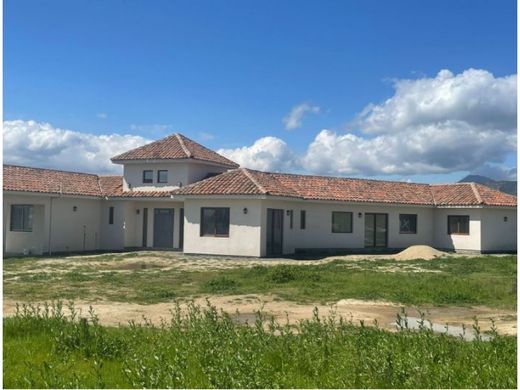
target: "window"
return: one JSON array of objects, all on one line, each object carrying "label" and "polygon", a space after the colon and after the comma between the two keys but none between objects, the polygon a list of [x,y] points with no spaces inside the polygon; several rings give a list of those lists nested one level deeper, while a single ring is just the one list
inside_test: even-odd
[{"label": "window", "polygon": [[469,220],[470,220],[469,216],[455,216],[451,215],[453,216],[448,216],[448,234],[469,235]]},{"label": "window", "polygon": [[305,210],[301,210],[300,213],[300,229],[304,230],[305,228],[306,230],[306,212]]},{"label": "window", "polygon": [[158,170],[157,177],[157,182],[160,183],[167,183],[168,181],[168,171],[166,170]]},{"label": "window", "polygon": [[229,217],[230,209],[228,208],[201,208],[201,219],[200,236],[228,237],[229,237],[229,233],[230,215]]},{"label": "window", "polygon": [[417,232],[417,215],[415,214],[400,214],[399,216],[400,230],[400,234],[416,234]]},{"label": "window", "polygon": [[144,170],[143,173],[143,183],[153,183],[153,171],[151,170]]},{"label": "window", "polygon": [[353,216],[352,212],[332,212],[332,233],[352,233],[353,227],[352,220],[353,222]]},{"label": "window", "polygon": [[292,229],[293,229],[293,214],[294,216],[293,210],[288,210],[289,216],[289,228]]},{"label": "window", "polygon": [[112,225],[113,223],[114,225],[114,207],[112,206],[110,207],[109,208],[109,221],[108,223]]},{"label": "window", "polygon": [[10,225],[11,231],[32,232],[33,218],[33,205],[11,205],[11,221]]}]

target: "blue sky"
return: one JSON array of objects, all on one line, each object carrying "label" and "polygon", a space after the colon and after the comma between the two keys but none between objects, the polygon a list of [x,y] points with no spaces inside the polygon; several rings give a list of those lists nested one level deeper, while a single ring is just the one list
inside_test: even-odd
[{"label": "blue sky", "polygon": [[[469,69],[478,69],[491,75],[483,93],[492,93],[493,85],[516,73],[516,2],[508,0],[494,1],[345,1],[109,1],[5,0],[4,5],[4,121],[19,121],[14,133],[28,134],[29,121],[91,135],[121,134],[152,140],[177,131],[214,149],[225,149],[231,155],[255,168],[273,168],[304,172],[426,181],[452,181],[471,171],[485,172],[490,165],[503,171],[517,165],[513,147],[491,151],[474,146],[481,155],[482,168],[476,161],[469,164],[433,162],[425,155],[429,168],[413,168],[422,157],[417,157],[405,168],[378,167],[379,160],[369,167],[354,161],[345,161],[333,169],[313,161],[309,154],[309,147],[324,128],[335,135],[332,142],[342,143],[344,134],[351,134],[363,140],[375,137],[382,131],[371,132],[367,121],[359,123],[359,114],[370,104],[379,105],[396,95],[396,80],[436,79],[442,69],[450,70],[452,81]],[[283,121],[294,107],[311,107],[300,116],[300,126],[288,130]],[[25,162],[19,143],[4,146],[5,161]],[[487,136],[495,137],[496,126],[479,125],[467,131],[468,137],[487,130]],[[461,118],[452,111],[435,122],[457,127]],[[516,150],[516,125],[513,137],[510,128],[500,128],[495,138],[506,137]],[[250,148],[264,137],[272,137],[259,158]],[[46,153],[37,149],[40,160],[28,160],[31,164],[54,165]],[[461,77],[459,81],[468,83],[468,96],[475,92],[473,81],[483,75]],[[280,147],[279,156],[265,157],[265,153]],[[503,93],[516,101],[516,88]],[[349,149],[340,149],[331,153],[350,153]],[[441,132],[447,128],[439,125],[432,131]],[[280,160],[289,153],[291,162]]]}]

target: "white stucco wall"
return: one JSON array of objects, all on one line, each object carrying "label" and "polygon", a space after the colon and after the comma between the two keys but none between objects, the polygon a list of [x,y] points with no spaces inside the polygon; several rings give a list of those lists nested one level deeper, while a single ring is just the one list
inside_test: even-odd
[{"label": "white stucco wall", "polygon": [[[162,162],[133,162],[125,163],[123,167],[123,182],[124,190],[128,190],[130,185],[133,190],[140,191],[146,191],[155,190],[159,188],[164,190],[178,188],[180,183],[184,186],[202,180],[208,173],[225,172],[227,169],[217,165],[208,164],[197,161],[183,162],[179,161],[177,162],[173,161],[168,163]],[[168,170],[168,183],[157,183],[158,170]],[[153,170],[153,183],[143,183],[143,170]]]},{"label": "white stucco wall", "polygon": [[[434,227],[435,231],[434,238],[434,246],[438,248],[443,249],[466,251],[481,251],[481,208],[436,208],[435,212]],[[470,224],[469,235],[448,234],[448,215],[468,215],[470,218]]]},{"label": "white stucco wall", "polygon": [[222,167],[206,164],[199,163],[201,164],[190,164],[189,167],[188,180],[187,184],[193,183],[204,179],[209,173],[222,173],[227,171],[227,169]]},{"label": "white stucco wall", "polygon": [[[262,218],[262,208],[260,200],[248,199],[188,199],[184,201],[185,214],[184,253],[217,254],[223,255],[252,256],[261,256],[261,230],[260,226]],[[230,207],[230,220],[229,237],[200,237],[200,225],[201,207]],[[244,214],[244,208],[247,208],[247,214]]]},{"label": "white stucco wall", "polygon": [[[104,200],[101,201],[100,210],[101,215],[100,220],[100,226],[101,238],[100,243],[101,245],[100,249],[105,250],[123,250],[125,243],[125,232],[124,228],[125,224],[125,201],[108,201]],[[114,206],[114,223],[109,225],[109,208]]]},{"label": "white stucco wall", "polygon": [[[335,202],[321,202],[270,200],[263,200],[262,205],[262,255],[265,255],[266,245],[266,234],[267,208],[284,209],[284,254],[294,253],[295,249],[359,249],[364,248],[365,229],[365,213],[383,213],[388,214],[388,248],[404,248],[411,245],[418,244],[432,245],[433,239],[433,208],[405,206],[367,205],[358,205]],[[353,212],[353,233],[332,233],[332,211]],[[417,214],[417,234],[399,234],[399,214]],[[300,210],[306,210],[306,229],[300,230]],[[290,229],[290,218],[287,214],[286,210],[293,210],[293,229]]]},{"label": "white stucco wall", "polygon": [[481,228],[481,250],[485,252],[502,251],[513,251],[517,249],[517,210],[510,208],[483,208],[481,212],[482,227]]},{"label": "white stucco wall", "polygon": [[[189,181],[189,164],[177,162],[179,163],[130,163],[124,164],[123,175],[123,186],[125,191],[130,189],[130,185],[132,190],[141,191],[146,191],[155,190],[159,188],[164,190],[178,188],[180,182],[185,186]],[[158,183],[157,178],[158,170],[168,170],[168,183]],[[143,183],[143,170],[153,170],[153,183]]]},{"label": "white stucco wall", "polygon": [[[5,252],[9,254],[21,253],[28,246],[36,255],[49,251],[49,241],[51,252],[57,252],[95,250],[100,248],[100,199],[64,197],[52,197],[52,213],[51,209],[51,195],[37,195],[4,193],[4,218]],[[33,232],[10,232],[10,208],[11,204],[31,204],[36,206],[33,223]],[[72,209],[76,206],[76,212]]]}]

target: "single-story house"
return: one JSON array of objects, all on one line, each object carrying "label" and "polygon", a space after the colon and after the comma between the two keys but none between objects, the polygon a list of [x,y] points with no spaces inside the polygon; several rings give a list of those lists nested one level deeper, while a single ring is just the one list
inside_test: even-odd
[{"label": "single-story house", "polygon": [[336,250],[365,251],[398,249],[421,243],[445,250],[484,252],[517,251],[517,197],[473,183],[435,185],[373,180],[263,172],[239,167],[236,163],[180,134],[176,134],[113,157],[111,162],[123,165],[123,176],[107,176],[10,165],[3,165],[4,254],[40,254],[72,251],[121,250],[141,248],[181,249],[186,253],[252,256],[258,257],[288,255],[300,250]]}]

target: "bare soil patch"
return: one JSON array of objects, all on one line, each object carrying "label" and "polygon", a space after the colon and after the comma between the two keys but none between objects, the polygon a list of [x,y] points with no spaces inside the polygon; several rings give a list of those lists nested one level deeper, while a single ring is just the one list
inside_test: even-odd
[{"label": "bare soil patch", "polygon": [[[271,295],[263,295],[249,294],[247,295],[210,296],[193,299],[193,303],[205,306],[207,298],[213,306],[225,311],[241,322],[254,322],[255,314],[259,310],[281,322],[295,323],[301,320],[310,319],[313,315],[313,308],[318,308],[320,316],[334,315],[359,324],[361,320],[367,325],[374,325],[375,320],[382,329],[394,330],[396,317],[403,307],[408,315],[418,317],[418,308],[407,307],[390,302],[349,299],[341,299],[333,305],[309,304],[301,304],[283,300]],[[495,319],[495,324],[500,334],[515,335],[517,331],[516,312],[512,310],[496,309],[482,306],[476,307],[426,307],[421,309],[427,319],[435,323],[457,326],[465,325],[470,332],[476,317],[483,332],[491,328],[491,319]],[[171,310],[174,306],[173,302],[143,305],[131,303],[100,301],[96,302],[75,301],[75,306],[80,309],[83,316],[86,316],[91,305],[99,316],[101,323],[109,326],[126,325],[130,321],[143,322],[145,318],[155,324],[159,324],[163,320],[168,321],[171,315]],[[16,308],[16,302],[8,299],[4,299],[3,308],[5,316],[14,315]],[[181,308],[185,308],[189,301],[184,300],[181,304]]]}]

